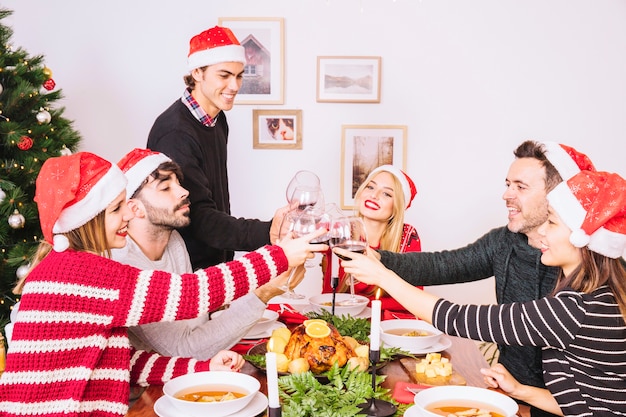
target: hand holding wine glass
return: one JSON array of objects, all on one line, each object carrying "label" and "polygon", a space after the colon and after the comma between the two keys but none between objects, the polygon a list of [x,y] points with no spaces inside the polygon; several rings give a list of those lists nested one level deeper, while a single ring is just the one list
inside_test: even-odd
[{"label": "hand holding wine glass", "polygon": [[[333,220],[330,232],[330,245],[334,248],[338,248],[358,253],[364,253],[368,245],[367,240],[367,236],[364,222],[359,216],[347,216]],[[354,279],[351,274],[347,277],[350,281],[350,290],[351,298],[345,303],[358,302],[355,296]],[[351,258],[336,253],[339,258],[345,260],[350,260]]]},{"label": "hand holding wine glass", "polygon": [[[328,223],[319,222],[319,218],[306,212],[302,213],[293,210],[284,217],[290,223],[288,229],[285,233],[289,233],[295,238],[303,238],[312,237],[309,241],[309,245],[315,245],[317,251],[327,250],[326,244],[328,240]],[[294,276],[296,269],[294,268],[289,278],[284,285],[278,288],[284,291],[283,297],[293,299],[302,299],[306,296],[294,292],[292,288]],[[306,259],[304,263],[306,264]]]}]

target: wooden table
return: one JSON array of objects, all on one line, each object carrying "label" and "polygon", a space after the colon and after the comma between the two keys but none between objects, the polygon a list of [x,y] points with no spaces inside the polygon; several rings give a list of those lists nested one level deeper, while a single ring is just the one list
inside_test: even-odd
[{"label": "wooden table", "polygon": [[[464,377],[467,382],[467,385],[481,387],[485,387],[482,376],[479,372],[479,368],[489,367],[483,356],[478,349],[474,341],[450,336],[446,336],[452,340],[452,346],[445,351],[450,357],[455,371]],[[163,395],[161,386],[152,386],[146,389],[146,390],[130,409],[126,416],[129,417],[157,417],[153,410],[154,402]],[[397,381],[411,382],[410,378],[399,360],[394,360],[383,367],[379,373],[386,375],[386,379],[382,385],[392,391]],[[265,373],[259,370],[248,362],[241,371],[255,377],[261,382],[261,392],[267,394],[266,378]]]}]

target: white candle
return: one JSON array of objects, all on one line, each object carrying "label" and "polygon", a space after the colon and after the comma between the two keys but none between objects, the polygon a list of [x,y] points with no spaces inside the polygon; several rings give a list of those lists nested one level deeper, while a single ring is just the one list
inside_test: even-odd
[{"label": "white candle", "polygon": [[278,377],[277,370],[276,353],[272,352],[266,352],[266,372],[267,378],[268,400],[270,408],[280,408],[279,396],[278,389]]},{"label": "white candle", "polygon": [[381,310],[381,301],[377,299],[371,301],[371,323],[370,346],[370,350],[375,351],[380,351],[380,332]]}]

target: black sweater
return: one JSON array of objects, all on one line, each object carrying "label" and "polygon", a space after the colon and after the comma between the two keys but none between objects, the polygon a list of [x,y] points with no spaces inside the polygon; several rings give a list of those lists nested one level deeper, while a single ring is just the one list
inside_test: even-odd
[{"label": "black sweater", "polygon": [[220,111],[215,127],[207,127],[195,118],[181,100],[177,100],[157,118],[149,134],[147,144],[147,148],[166,154],[181,167],[184,178],[181,185],[190,192],[191,210],[191,225],[180,231],[186,243],[194,269],[201,268],[231,260],[235,251],[251,251],[269,243],[269,231],[271,222],[264,222],[257,219],[236,218],[230,215],[230,209],[227,164],[227,147],[229,130],[225,114]]}]

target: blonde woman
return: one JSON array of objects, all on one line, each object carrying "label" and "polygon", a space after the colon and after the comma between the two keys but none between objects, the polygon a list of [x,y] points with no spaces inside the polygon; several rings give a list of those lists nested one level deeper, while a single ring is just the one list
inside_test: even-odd
[{"label": "blonde woman", "polygon": [[[421,252],[421,244],[419,236],[415,228],[411,225],[404,222],[405,210],[409,208],[417,192],[414,182],[408,175],[398,168],[392,165],[383,165],[374,169],[360,186],[355,194],[356,211],[365,223],[369,246],[373,249],[378,249],[402,253],[407,252]],[[381,299],[383,312],[386,318],[403,317],[409,312],[392,298],[383,292]],[[355,289],[356,293],[372,299],[376,297],[377,286],[360,283],[355,283]],[[333,292],[330,284],[332,273],[330,261],[325,268],[323,292]],[[342,268],[339,268],[338,274],[339,278],[338,292],[346,292],[349,288],[349,283]]]}]

